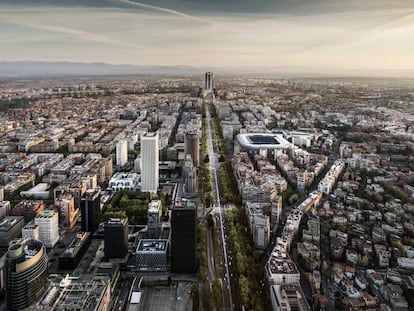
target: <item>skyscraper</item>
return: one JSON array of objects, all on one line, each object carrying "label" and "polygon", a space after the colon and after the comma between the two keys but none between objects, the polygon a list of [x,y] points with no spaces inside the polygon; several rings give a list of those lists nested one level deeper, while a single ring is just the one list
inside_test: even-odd
[{"label": "skyscraper", "polygon": [[156,239],[159,238],[161,226],[162,204],[160,200],[152,200],[148,205],[148,214],[147,229],[148,237],[152,239]]},{"label": "skyscraper", "polygon": [[20,310],[30,306],[38,300],[43,294],[46,288],[46,283],[48,274],[47,269],[48,262],[46,254],[46,249],[41,241],[31,239],[27,240],[18,239],[12,241],[9,246],[5,261],[6,296],[7,304],[7,310]]},{"label": "skyscraper", "polygon": [[184,273],[193,273],[196,268],[196,207],[195,202],[187,201],[184,206],[175,206],[172,211],[171,222],[171,269],[173,272]]},{"label": "skyscraper", "polygon": [[206,72],[205,75],[205,90],[207,90],[208,91],[213,89],[214,87],[214,76],[212,72]]},{"label": "skyscraper", "polygon": [[197,186],[196,169],[191,158],[191,155],[187,154],[184,162],[182,174],[184,181],[184,192],[187,194],[194,194],[197,190]]},{"label": "skyscraper", "polygon": [[151,132],[144,134],[141,138],[141,192],[147,192],[156,193],[158,188],[159,182],[159,163],[158,132]]},{"label": "skyscraper", "polygon": [[104,227],[104,252],[106,258],[124,258],[128,251],[128,218],[118,219],[112,218],[105,222]]},{"label": "skyscraper", "polygon": [[116,165],[120,166],[124,166],[127,163],[128,159],[128,144],[127,140],[121,140],[117,142],[116,147]]},{"label": "skyscraper", "polygon": [[199,153],[200,155],[199,146],[199,138],[197,133],[195,132],[188,132],[185,137],[185,155],[190,154],[194,164],[197,167],[199,167],[199,157],[200,159]]},{"label": "skyscraper", "polygon": [[98,229],[99,225],[100,211],[100,188],[94,189],[88,189],[85,193],[81,199],[81,230],[88,232],[93,232]]}]

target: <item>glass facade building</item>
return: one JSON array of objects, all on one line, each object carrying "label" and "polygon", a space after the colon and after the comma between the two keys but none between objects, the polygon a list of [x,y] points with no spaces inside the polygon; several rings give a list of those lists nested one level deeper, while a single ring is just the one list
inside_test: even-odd
[{"label": "glass facade building", "polygon": [[8,249],[5,262],[6,286],[6,298],[8,310],[20,310],[29,306],[36,302],[42,295],[46,288],[46,282],[48,274],[47,270],[48,260],[46,254],[46,249],[41,241],[31,239],[25,240],[19,239],[11,242]]}]

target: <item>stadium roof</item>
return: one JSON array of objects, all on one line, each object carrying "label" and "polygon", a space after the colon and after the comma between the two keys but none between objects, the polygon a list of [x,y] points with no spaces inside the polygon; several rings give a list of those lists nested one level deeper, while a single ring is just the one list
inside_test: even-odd
[{"label": "stadium roof", "polygon": [[290,148],[292,144],[285,139],[280,134],[266,133],[246,133],[242,134],[239,134],[237,138],[240,145],[243,147],[250,149],[285,149]]}]

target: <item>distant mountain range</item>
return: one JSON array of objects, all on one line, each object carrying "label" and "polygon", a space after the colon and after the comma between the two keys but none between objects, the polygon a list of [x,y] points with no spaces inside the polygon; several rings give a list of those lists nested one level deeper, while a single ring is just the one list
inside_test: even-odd
[{"label": "distant mountain range", "polygon": [[104,63],[87,63],[65,62],[43,62],[21,61],[15,62],[0,62],[0,77],[31,77],[38,76],[42,77],[59,76],[76,76],[80,75],[84,76],[105,75],[164,75],[168,74],[179,75],[183,75],[199,73],[201,69],[196,69],[190,66],[148,66],[126,65],[115,65]]},{"label": "distant mountain range", "polygon": [[185,66],[169,66],[125,65],[115,65],[104,63],[53,62],[21,61],[10,62],[0,61],[0,78],[48,77],[81,76],[129,75],[171,75],[176,76],[199,75],[207,71],[211,71],[221,74],[234,74],[241,75],[245,74],[264,75],[269,75],[283,77],[379,77],[391,77],[414,78],[414,69],[400,70],[371,70],[367,71],[357,70],[326,70],[318,68],[306,69],[291,67],[287,67],[273,68],[269,67],[263,68],[214,68]]}]

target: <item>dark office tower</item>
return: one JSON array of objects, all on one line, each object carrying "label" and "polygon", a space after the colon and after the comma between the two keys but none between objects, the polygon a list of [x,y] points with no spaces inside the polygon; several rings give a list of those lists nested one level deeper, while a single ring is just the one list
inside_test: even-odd
[{"label": "dark office tower", "polygon": [[111,218],[104,223],[104,252],[106,258],[124,258],[128,251],[128,218],[119,219]]},{"label": "dark office tower", "polygon": [[206,73],[205,74],[205,90],[212,90],[214,87],[214,76],[212,72],[208,72]]},{"label": "dark office tower", "polygon": [[36,302],[43,294],[46,288],[48,272],[47,269],[48,262],[46,254],[46,249],[41,241],[32,239],[26,240],[19,239],[11,241],[5,259],[5,275],[7,310],[20,310],[28,307]]},{"label": "dark office tower", "polygon": [[171,271],[179,273],[194,273],[196,269],[196,205],[188,200],[186,206],[175,206],[172,211],[171,226]]},{"label": "dark office tower", "polygon": [[85,193],[81,199],[81,230],[88,232],[94,232],[98,229],[99,225],[100,211],[100,189],[98,188],[96,189],[88,189]]},{"label": "dark office tower", "polygon": [[194,166],[199,167],[200,158],[199,153],[200,155],[199,146],[199,138],[197,133],[195,132],[188,132],[185,137],[185,154],[190,154],[194,164]]}]

